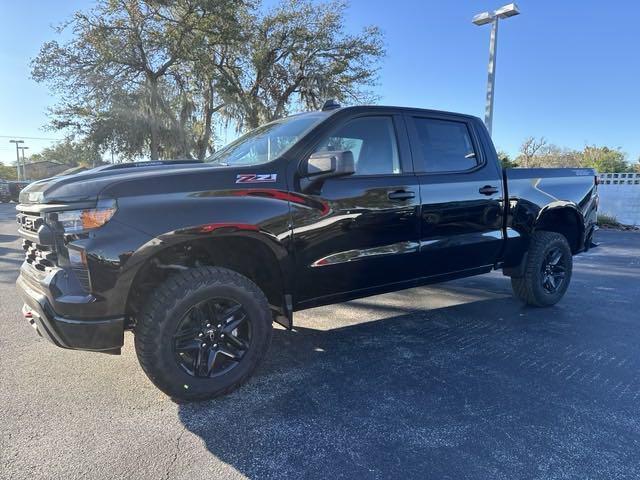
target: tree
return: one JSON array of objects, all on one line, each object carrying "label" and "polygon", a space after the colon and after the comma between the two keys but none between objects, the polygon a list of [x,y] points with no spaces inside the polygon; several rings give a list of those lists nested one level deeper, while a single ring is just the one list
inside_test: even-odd
[{"label": "tree", "polygon": [[505,152],[501,150],[500,149],[497,153],[498,158],[501,163],[503,169],[504,168],[517,168],[518,165],[516,161],[511,159],[511,157]]},{"label": "tree", "polygon": [[571,167],[582,167],[582,161],[581,152],[552,144],[548,144],[542,148],[534,158],[532,166],[556,168]]},{"label": "tree", "polygon": [[29,159],[31,163],[42,161],[51,161],[69,165],[69,167],[78,166],[92,167],[102,163],[102,157],[95,145],[85,141],[74,141],[71,139],[66,139],[50,147],[45,148],[41,152],[31,155]]},{"label": "tree", "polygon": [[546,140],[543,136],[538,139],[532,137],[528,137],[522,144],[520,148],[520,152],[516,160],[519,165],[523,167],[528,168],[533,166],[533,162],[536,156],[540,150],[544,148],[547,144]]},{"label": "tree", "polygon": [[576,167],[580,166],[580,156],[579,152],[548,143],[544,137],[537,139],[533,137],[528,137],[521,146],[519,156],[515,159],[519,165],[526,168],[541,167]]},{"label": "tree", "polygon": [[619,149],[612,149],[608,147],[587,146],[581,151],[550,144],[542,137],[538,139],[529,136],[522,144],[519,155],[516,160],[518,164],[524,167],[548,167],[557,168],[562,167],[593,168],[600,172],[627,172],[631,167],[625,160],[626,154]]},{"label": "tree", "polygon": [[0,179],[3,180],[16,180],[17,178],[17,174],[16,167],[14,166],[8,166],[1,163],[0,164]]},{"label": "tree", "polygon": [[582,153],[582,166],[596,169],[599,172],[625,172],[633,170],[627,162],[625,153],[619,149],[611,149],[607,147],[598,147],[593,145],[591,146],[586,146]]},{"label": "tree", "polygon": [[51,128],[69,130],[83,136],[102,150],[112,149],[125,159],[149,155],[153,159],[170,157],[203,158],[212,149],[215,123],[234,121],[241,130],[287,114],[294,108],[317,108],[325,98],[333,97],[348,103],[371,99],[367,90],[375,81],[379,58],[383,55],[381,34],[372,26],[356,36],[343,33],[345,3],[314,4],[309,0],[287,0],[266,13],[257,0],[99,0],[89,12],[78,12],[60,30],[70,31],[70,40],[62,44],[55,41],[46,42],[32,63],[32,76],[36,81],[46,83],[62,98],[51,110]]},{"label": "tree", "polygon": [[344,34],[344,15],[346,4],[342,1],[320,4],[307,0],[286,0],[264,15],[250,15],[244,20],[247,26],[241,43],[226,49],[217,56],[215,65],[219,73],[221,94],[228,105],[224,113],[239,123],[240,129],[254,128],[265,122],[281,117],[289,113],[291,108],[318,109],[326,99],[333,98],[344,103],[353,103],[373,100],[372,94],[366,88],[375,84],[379,60],[384,54],[382,35],[377,27],[367,27],[358,35]]},{"label": "tree", "polygon": [[[193,95],[185,71],[197,77],[203,58],[200,54],[203,41],[215,46],[222,45],[239,30],[238,15],[246,6],[245,0],[178,0],[171,2],[156,0],[100,0],[90,12],[77,12],[69,22],[60,29],[71,29],[71,41],[61,45],[56,40],[45,43],[32,63],[32,76],[37,81],[47,83],[62,96],[62,101],[52,109],[52,127],[56,129],[70,128],[86,136],[100,147],[115,146],[126,156],[148,154],[153,160],[165,155],[189,157],[195,144],[209,141],[212,112],[206,101],[212,96],[210,89],[204,88]],[[207,124],[210,128],[198,128]]]}]

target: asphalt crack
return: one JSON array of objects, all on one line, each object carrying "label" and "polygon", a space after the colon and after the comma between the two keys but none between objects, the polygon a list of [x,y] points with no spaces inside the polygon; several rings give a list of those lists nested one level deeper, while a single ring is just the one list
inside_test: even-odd
[{"label": "asphalt crack", "polygon": [[172,478],[171,473],[177,461],[178,457],[180,453],[180,443],[185,431],[184,427],[180,432],[176,440],[175,449],[173,457],[167,467],[164,477],[165,480]]}]

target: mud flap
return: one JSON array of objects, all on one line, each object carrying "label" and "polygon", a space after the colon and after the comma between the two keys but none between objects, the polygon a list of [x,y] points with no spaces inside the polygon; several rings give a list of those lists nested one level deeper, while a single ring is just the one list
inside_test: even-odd
[{"label": "mud flap", "polygon": [[293,319],[292,296],[290,295],[284,295],[283,303],[284,309],[277,307],[271,306],[273,313],[273,317],[274,321],[289,330],[293,329]]},{"label": "mud flap", "polygon": [[510,277],[516,278],[520,278],[524,276],[524,273],[528,256],[528,252],[525,252],[520,263],[515,266],[503,267],[503,275]]}]

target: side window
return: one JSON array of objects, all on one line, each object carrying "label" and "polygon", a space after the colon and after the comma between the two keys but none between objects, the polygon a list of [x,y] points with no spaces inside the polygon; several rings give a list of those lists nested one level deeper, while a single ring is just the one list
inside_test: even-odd
[{"label": "side window", "polygon": [[413,120],[419,149],[422,154],[423,161],[420,170],[428,173],[465,171],[478,166],[479,159],[475,151],[467,125],[462,122],[414,117]]},{"label": "side window", "polygon": [[340,127],[319,145],[316,151],[331,151],[350,150],[354,156],[355,168],[355,175],[371,175],[396,174],[401,172],[398,150],[392,117],[376,116],[374,117],[362,117],[349,121]]}]

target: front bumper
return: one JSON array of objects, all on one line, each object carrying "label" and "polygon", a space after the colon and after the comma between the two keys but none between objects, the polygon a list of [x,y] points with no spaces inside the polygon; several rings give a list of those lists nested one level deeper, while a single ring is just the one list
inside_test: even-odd
[{"label": "front bumper", "polygon": [[[19,293],[25,303],[23,313],[40,335],[59,347],[80,350],[100,351],[110,353],[118,353],[123,344],[125,318],[121,317],[104,319],[79,319],[60,316],[54,311],[48,297],[22,275],[18,279],[16,285]],[[86,301],[92,301],[88,297]]]}]

